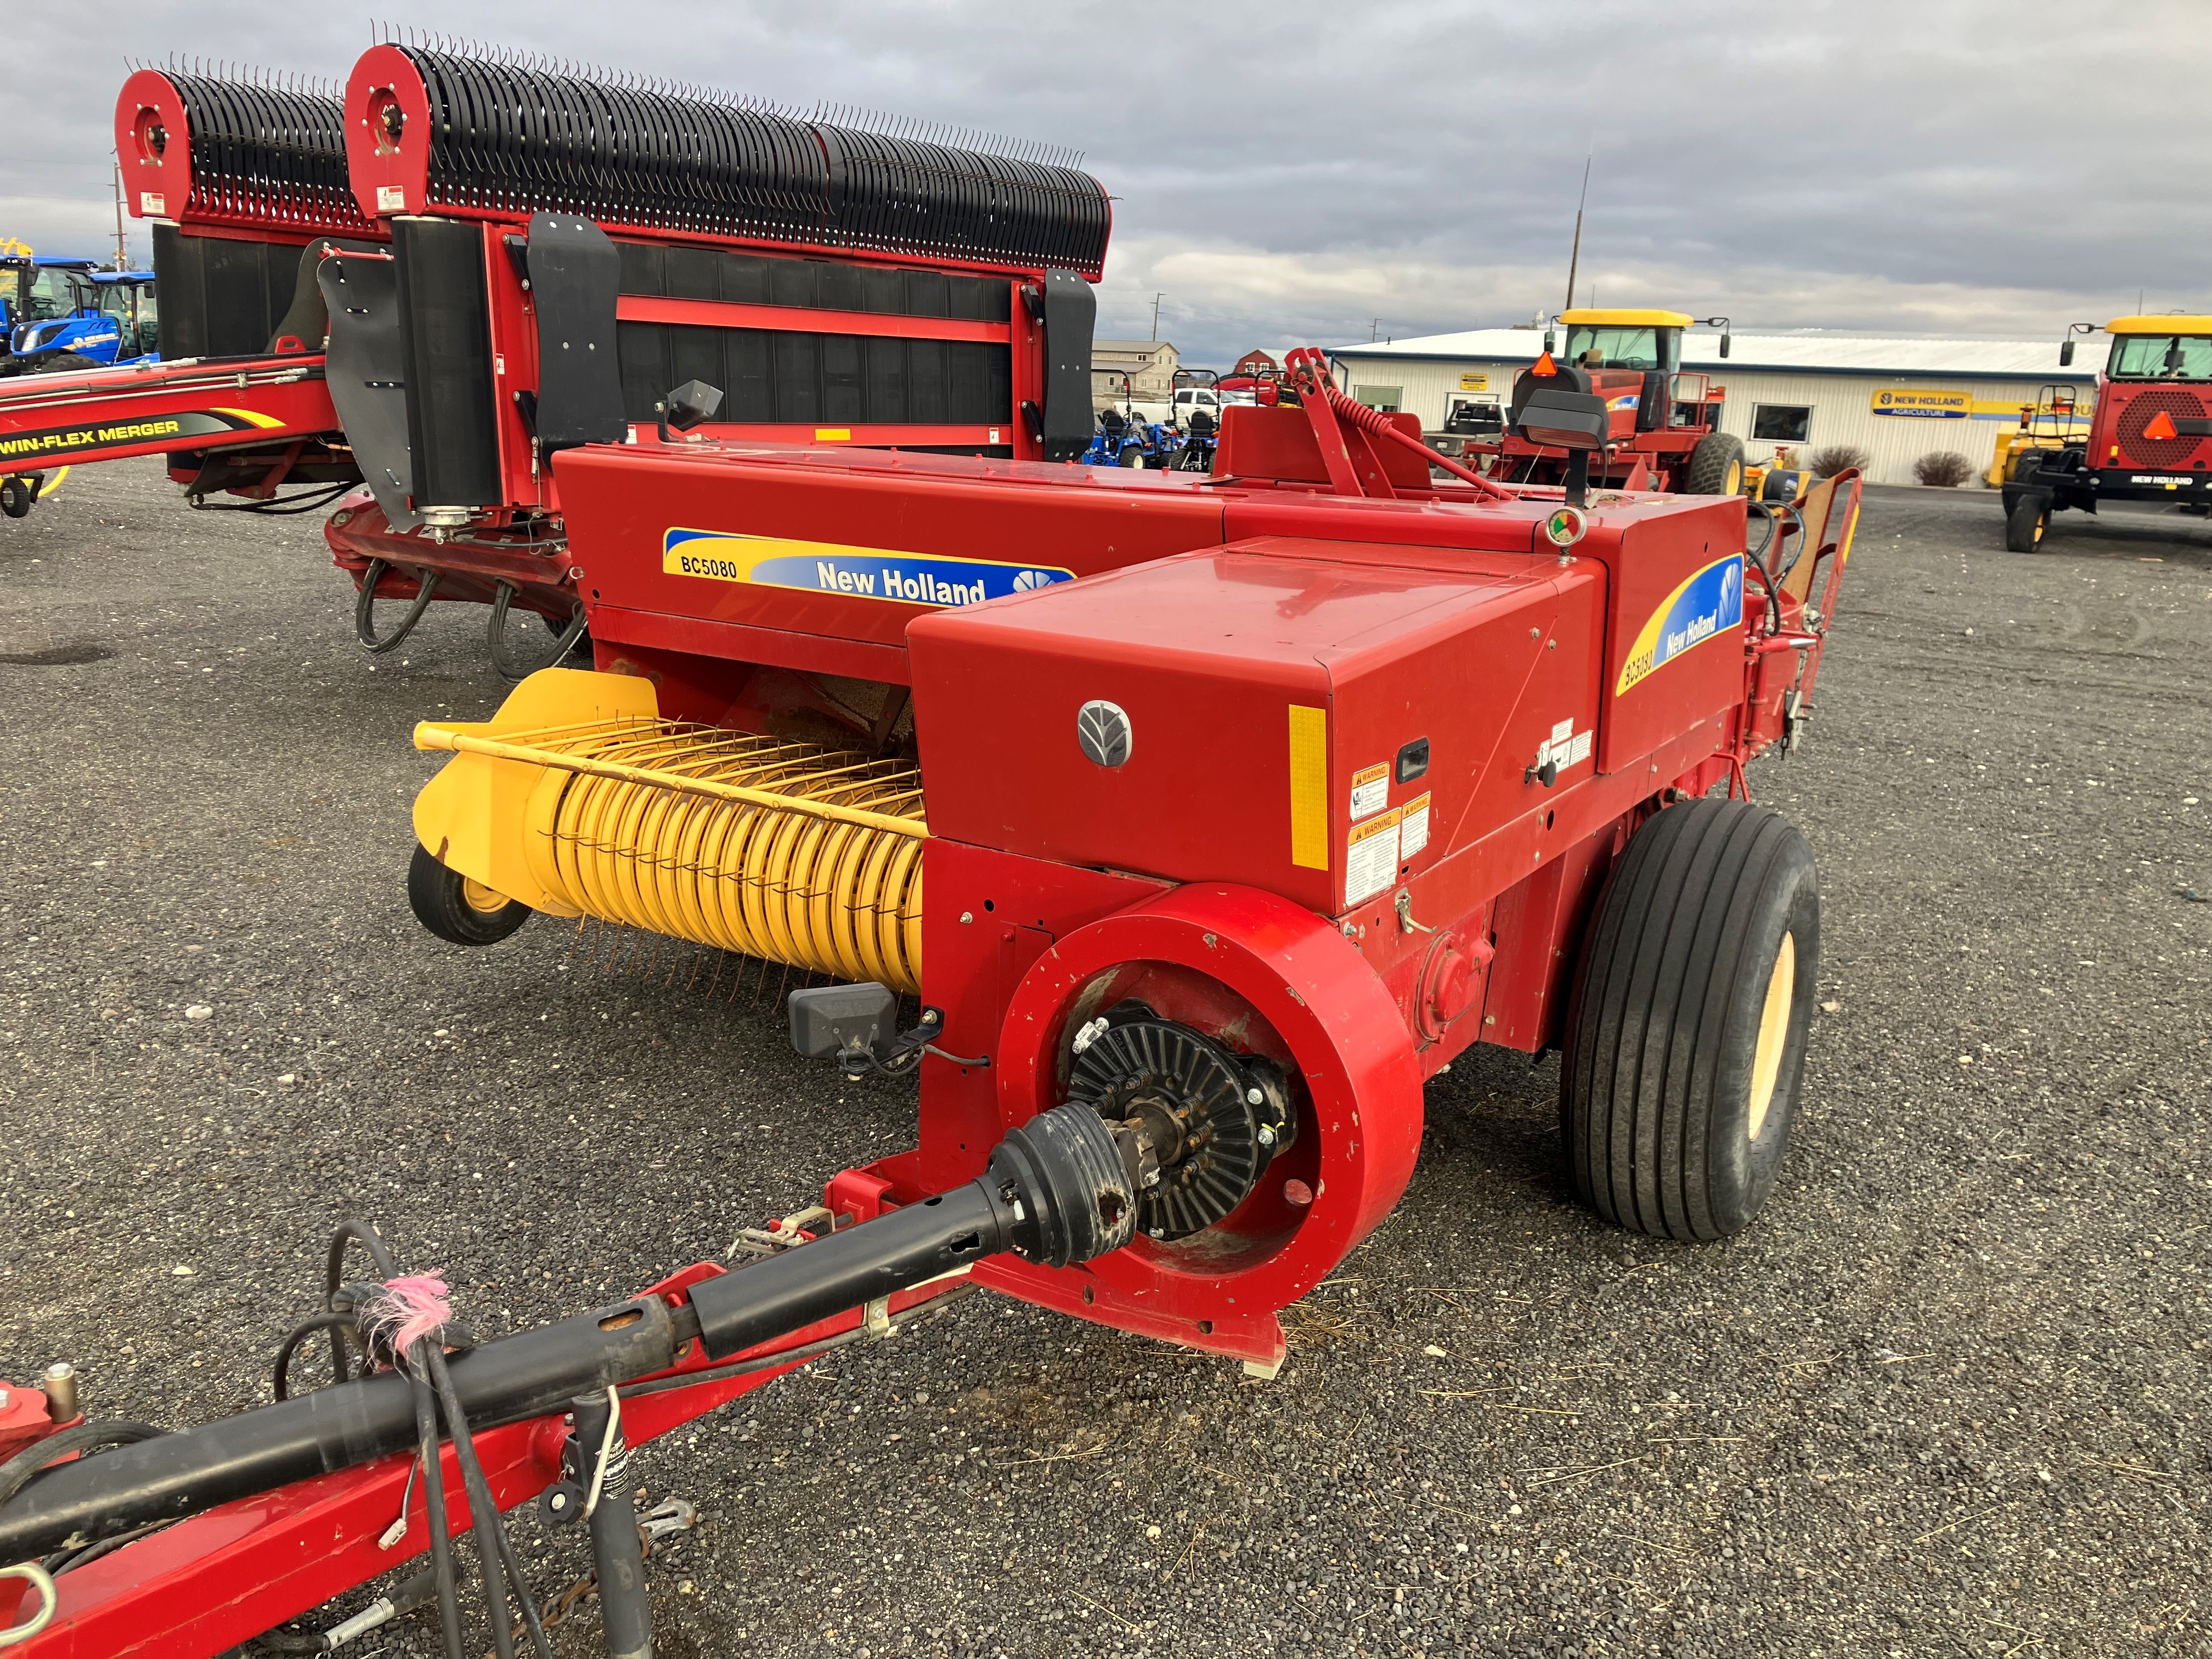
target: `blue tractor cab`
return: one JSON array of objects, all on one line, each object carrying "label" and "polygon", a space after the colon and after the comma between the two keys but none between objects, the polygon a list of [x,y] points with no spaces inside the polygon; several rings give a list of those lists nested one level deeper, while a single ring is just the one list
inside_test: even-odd
[{"label": "blue tractor cab", "polygon": [[9,352],[0,359],[0,374],[68,370],[157,361],[158,318],[152,271],[100,271],[90,260],[14,256],[0,260],[0,311],[3,311]]}]

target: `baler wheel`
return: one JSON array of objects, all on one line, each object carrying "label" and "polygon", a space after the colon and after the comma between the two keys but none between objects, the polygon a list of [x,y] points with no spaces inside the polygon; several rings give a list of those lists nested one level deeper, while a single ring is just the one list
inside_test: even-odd
[{"label": "baler wheel", "polygon": [[407,884],[410,905],[417,919],[428,932],[450,943],[465,946],[489,945],[507,938],[524,924],[532,914],[529,908],[442,865],[428,849],[417,844],[410,863]]},{"label": "baler wheel", "polygon": [[27,515],[36,500],[33,479],[19,477],[10,477],[0,481],[0,511],[10,518],[21,519]]},{"label": "baler wheel", "polygon": [[1701,439],[1692,451],[1685,468],[1683,493],[1699,495],[1732,495],[1739,493],[1742,481],[1745,452],[1741,440],[1730,434],[1714,432]]},{"label": "baler wheel", "polygon": [[2034,495],[2024,495],[2018,499],[2008,516],[2006,528],[2006,545],[2009,550],[2018,553],[2037,552],[2049,525],[2050,509],[2047,501]]},{"label": "baler wheel", "polygon": [[1578,967],[1562,1078],[1562,1128],[1577,1194],[1607,1220],[1655,1237],[1711,1240],[1746,1227],[1772,1190],[1798,1102],[1819,959],[1819,896],[1813,854],[1801,833],[1777,813],[1741,801],[1701,799],[1666,809],[1638,830],[1609,877]]}]

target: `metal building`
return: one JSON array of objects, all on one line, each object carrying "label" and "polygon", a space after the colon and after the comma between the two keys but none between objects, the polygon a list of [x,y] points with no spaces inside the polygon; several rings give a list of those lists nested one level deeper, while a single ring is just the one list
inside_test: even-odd
[{"label": "metal building", "polygon": [[[1820,447],[1848,444],[1867,451],[1870,482],[1911,483],[1914,461],[1928,453],[1949,450],[1966,455],[1978,476],[1990,465],[1997,434],[2018,424],[2023,408],[2051,401],[2054,389],[2079,395],[2085,408],[2095,386],[2094,352],[2061,369],[2057,341],[1888,337],[1822,331],[1732,334],[1730,356],[1721,358],[1719,331],[1692,328],[1683,336],[1683,374],[1726,393],[1721,428],[1742,437],[1751,462],[1769,461],[1778,447],[1793,450],[1801,464]],[[1427,432],[1441,429],[1455,401],[1509,403],[1514,378],[1542,350],[1542,331],[1526,326],[1472,331],[1331,349],[1351,394],[1376,407],[1415,411]]]}]

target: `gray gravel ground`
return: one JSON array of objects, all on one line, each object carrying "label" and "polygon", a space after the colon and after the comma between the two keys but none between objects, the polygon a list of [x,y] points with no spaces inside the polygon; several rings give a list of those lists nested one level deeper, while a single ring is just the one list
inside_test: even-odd
[{"label": "gray gravel ground", "polygon": [[[1424,1161],[1395,1217],[1291,1319],[1294,1346],[1281,1379],[981,1298],[895,1344],[836,1355],[642,1455],[650,1490],[694,1499],[707,1522],[653,1570],[665,1654],[2183,1655],[2209,1653],[2206,1398],[2212,1226],[2212,909],[2179,890],[2212,895],[2212,532],[2176,518],[2063,519],[2041,556],[2008,556],[1990,495],[1872,491],[1809,750],[1753,778],[1811,836],[1826,894],[1822,1001],[1796,1148],[1761,1222],[1724,1246],[1683,1248],[1611,1232],[1572,1203],[1553,1150],[1557,1065],[1478,1053],[1431,1087]],[[77,1358],[95,1411],[181,1425],[261,1401],[275,1336],[308,1307],[327,1225],[348,1212],[385,1224],[409,1263],[448,1269],[465,1313],[497,1332],[621,1296],[909,1137],[913,1103],[899,1086],[849,1088],[791,1058],[768,1016],[638,975],[580,970],[557,926],[471,954],[433,943],[404,907],[409,801],[434,764],[406,742],[414,719],[495,704],[477,609],[441,611],[402,658],[368,659],[313,520],[189,515],[149,471],[79,471],[29,520],[0,526],[0,1376]],[[580,1550],[520,1527],[544,1585],[574,1577]],[[364,1654],[428,1654],[433,1630],[417,1619],[363,1644]]]}]

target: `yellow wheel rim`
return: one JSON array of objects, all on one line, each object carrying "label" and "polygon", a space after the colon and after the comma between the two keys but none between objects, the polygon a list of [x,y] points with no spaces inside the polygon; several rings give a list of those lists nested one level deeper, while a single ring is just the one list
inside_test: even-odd
[{"label": "yellow wheel rim", "polygon": [[1789,1030],[1793,998],[1795,973],[1794,934],[1785,933],[1771,969],[1762,1012],[1752,1076],[1747,1128],[1747,1139],[1755,1141],[1762,1130],[1772,1101]]},{"label": "yellow wheel rim", "polygon": [[2048,513],[2039,513],[2035,523],[2033,532],[2033,540],[2039,544],[2043,538],[2048,522]]},{"label": "yellow wheel rim", "polygon": [[1743,472],[1742,464],[1739,461],[1731,463],[1727,477],[1723,495],[1733,495],[1740,493],[1742,483]]},{"label": "yellow wheel rim", "polygon": [[470,878],[462,877],[461,886],[463,899],[471,909],[483,914],[495,914],[504,909],[511,901],[493,889]]}]

